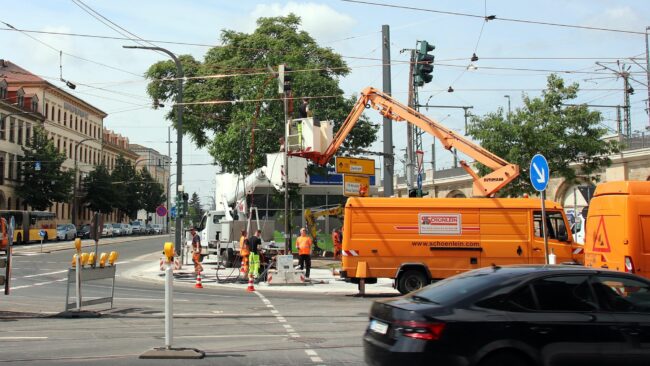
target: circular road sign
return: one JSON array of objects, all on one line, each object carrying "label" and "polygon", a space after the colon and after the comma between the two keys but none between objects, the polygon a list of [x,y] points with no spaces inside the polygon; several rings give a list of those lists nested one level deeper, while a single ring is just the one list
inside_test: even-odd
[{"label": "circular road sign", "polygon": [[530,170],[530,179],[533,186],[537,191],[544,191],[548,185],[550,173],[548,163],[545,157],[541,154],[537,154],[531,159]]},{"label": "circular road sign", "polygon": [[167,215],[167,210],[165,206],[161,205],[157,207],[156,212],[158,216],[163,217]]}]

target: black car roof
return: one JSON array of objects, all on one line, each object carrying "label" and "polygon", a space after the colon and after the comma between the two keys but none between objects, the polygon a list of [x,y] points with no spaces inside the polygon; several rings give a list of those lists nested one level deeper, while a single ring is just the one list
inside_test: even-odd
[{"label": "black car roof", "polygon": [[587,267],[580,265],[561,265],[545,265],[523,264],[517,265],[491,266],[478,269],[465,273],[480,274],[486,274],[493,273],[508,277],[515,277],[525,275],[559,274],[566,273],[575,273],[594,274],[599,273],[622,274],[624,273],[620,272],[607,269],[603,269]]}]

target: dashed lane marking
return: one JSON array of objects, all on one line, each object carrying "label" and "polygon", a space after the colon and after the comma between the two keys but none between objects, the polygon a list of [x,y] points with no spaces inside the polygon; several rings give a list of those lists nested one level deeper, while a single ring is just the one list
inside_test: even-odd
[{"label": "dashed lane marking", "polygon": [[[255,292],[255,293],[269,309],[279,323],[287,323],[287,321],[271,303],[265,296],[258,291]],[[325,366],[322,359],[315,350],[311,349],[306,349],[305,352],[311,361],[319,366]],[[301,338],[300,334],[289,324],[281,324],[285,329],[290,338]]]}]

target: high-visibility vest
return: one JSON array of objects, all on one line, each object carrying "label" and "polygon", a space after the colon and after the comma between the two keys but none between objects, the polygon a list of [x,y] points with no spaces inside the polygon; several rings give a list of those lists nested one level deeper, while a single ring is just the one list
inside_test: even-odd
[{"label": "high-visibility vest", "polygon": [[296,243],[299,253],[299,255],[307,255],[311,254],[311,250],[312,242],[311,238],[306,236],[301,236],[297,238]]},{"label": "high-visibility vest", "polygon": [[340,238],[337,232],[335,232],[332,235],[332,239],[334,247],[341,246],[341,243]]}]

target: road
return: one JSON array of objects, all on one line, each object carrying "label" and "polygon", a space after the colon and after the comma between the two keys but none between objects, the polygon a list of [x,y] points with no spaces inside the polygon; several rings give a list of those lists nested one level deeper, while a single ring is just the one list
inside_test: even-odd
[{"label": "road", "polygon": [[[147,365],[210,365],[363,365],[361,336],[367,324],[367,313],[372,299],[356,297],[298,293],[263,292],[247,293],[243,285],[241,290],[214,288],[197,289],[177,285],[174,292],[174,347],[193,347],[207,352],[204,360],[141,360],[137,357],[147,350],[164,345],[164,291],[161,283],[132,280],[126,275],[139,266],[158,260],[164,238],[153,238],[135,242],[117,243],[100,247],[100,251],[117,250],[120,254],[113,309],[101,311],[102,317],[91,319],[70,319],[58,317],[65,304],[66,270],[69,266],[74,251],[65,250],[42,254],[15,256],[11,296],[0,297],[0,364],[50,364]],[[110,283],[98,282],[89,286],[83,293],[83,297],[101,297],[110,292]],[[109,306],[97,305],[91,309],[102,310]]]}]

